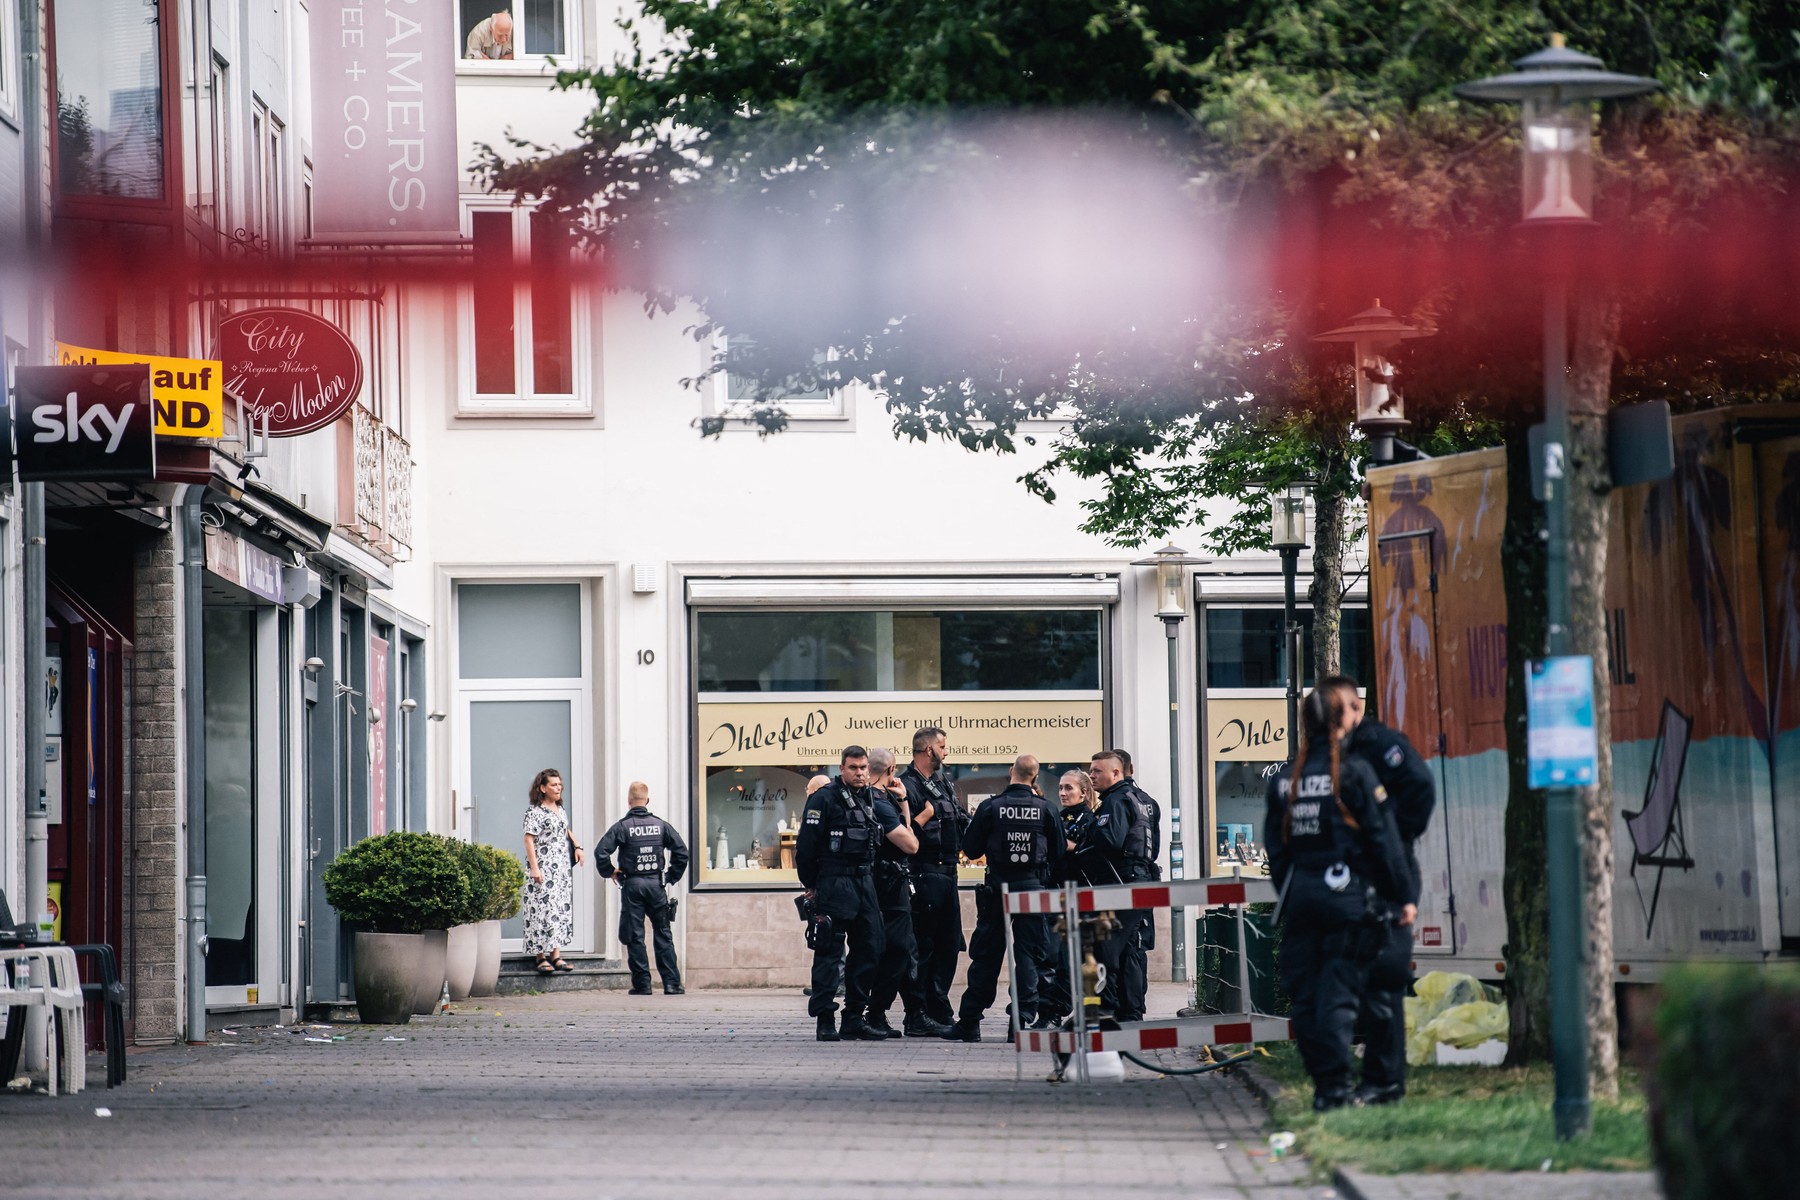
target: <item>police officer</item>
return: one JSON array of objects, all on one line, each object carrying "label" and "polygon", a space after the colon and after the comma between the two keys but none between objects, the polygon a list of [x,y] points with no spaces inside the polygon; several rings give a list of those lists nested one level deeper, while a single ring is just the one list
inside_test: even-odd
[{"label": "police officer", "polygon": [[[1416,906],[1422,882],[1415,844],[1428,827],[1436,802],[1436,786],[1431,770],[1404,735],[1365,715],[1363,700],[1353,679],[1339,674],[1321,681],[1320,688],[1337,693],[1356,720],[1346,746],[1350,752],[1367,763],[1387,792],[1408,867],[1410,887],[1404,899]],[[1413,928],[1390,923],[1385,947],[1371,969],[1363,995],[1361,1025],[1365,1043],[1361,1081],[1355,1097],[1362,1104],[1383,1104],[1399,1100],[1405,1093],[1405,1030],[1404,997],[1412,985]]]},{"label": "police officer", "polygon": [[[1052,881],[1056,884],[1090,885],[1089,867],[1096,865],[1097,854],[1092,833],[1094,813],[1098,800],[1089,773],[1082,769],[1072,769],[1063,774],[1058,783],[1059,816],[1064,840],[1064,853]],[[1067,948],[1055,935],[1053,918],[1049,967],[1040,975],[1037,1028],[1052,1028],[1071,1012],[1071,985],[1066,958]]]},{"label": "police officer", "polygon": [[[886,824],[889,815],[899,824],[894,833],[881,840],[874,869],[877,900],[883,919],[885,948],[877,967],[866,1018],[868,1027],[888,1038],[901,1038],[902,1033],[892,1027],[886,1014],[897,996],[907,995],[906,1007],[910,1019],[916,1006],[918,961],[913,928],[913,905],[915,886],[912,864],[920,844],[912,825],[906,789],[895,776],[895,753],[881,746],[869,749],[872,794]],[[901,832],[907,833],[911,841],[898,840]]]},{"label": "police officer", "polygon": [[[1123,757],[1117,751],[1105,750],[1093,756],[1089,768],[1101,803],[1094,822],[1098,848],[1109,879],[1098,881],[1129,883],[1154,879],[1158,871],[1154,857],[1160,841],[1156,812],[1125,774]],[[1121,1021],[1143,1020],[1147,996],[1147,968],[1145,929],[1152,917],[1148,909],[1119,910],[1119,926],[1101,945],[1101,957],[1108,973],[1101,1004]]]},{"label": "police officer", "polygon": [[970,819],[957,798],[955,787],[944,767],[947,750],[946,734],[940,727],[920,727],[912,738],[913,758],[899,777],[907,792],[913,825],[922,846],[914,859],[913,928],[919,968],[910,994],[903,992],[907,1013],[903,1028],[906,1036],[945,1037],[950,1031],[955,1017],[948,997],[956,975],[958,956],[966,948],[956,876],[963,836]]},{"label": "police officer", "polygon": [[796,871],[815,913],[814,955],[808,1010],[817,1020],[817,1038],[822,1041],[840,1041],[835,1018],[840,977],[847,1005],[841,1035],[850,1040],[886,1040],[885,1035],[869,1029],[865,1020],[875,968],[884,948],[884,928],[872,875],[879,840],[897,831],[917,845],[912,833],[901,825],[891,806],[879,810],[869,787],[869,759],[865,748],[851,744],[842,751],[839,779],[807,798],[796,842]]},{"label": "police officer", "polygon": [[1367,971],[1384,945],[1391,906],[1400,907],[1399,924],[1410,924],[1417,909],[1403,900],[1409,885],[1408,871],[1385,791],[1365,762],[1342,747],[1354,724],[1354,714],[1339,692],[1317,688],[1304,699],[1296,757],[1268,786],[1264,834],[1282,923],[1281,980],[1291,998],[1291,1018],[1303,1061],[1315,1085],[1314,1110],[1325,1111],[1350,1103],[1351,1035]]},{"label": "police officer", "polygon": [[[644,921],[647,914],[652,924],[657,969],[666,995],[684,994],[672,936],[666,884],[673,885],[684,876],[689,862],[689,851],[674,827],[648,811],[649,789],[644,782],[632,782],[628,788],[628,813],[606,831],[595,848],[595,864],[601,876],[616,879],[621,885],[619,936],[625,946],[633,983],[629,995],[651,995],[651,976],[645,948]],[[619,865],[614,868],[613,853],[619,852]],[[665,848],[669,852],[665,877]]]},{"label": "police officer", "polygon": [[[964,837],[964,852],[971,858],[986,858],[987,877],[977,891],[977,923],[971,940],[966,985],[949,1039],[978,1043],[981,1018],[995,998],[1000,968],[1006,952],[1005,916],[999,887],[1041,888],[1056,872],[1064,849],[1061,824],[1052,808],[1034,789],[1039,765],[1034,757],[1023,754],[1012,765],[1008,787],[980,804]],[[1021,1028],[1037,1020],[1038,979],[1052,952],[1048,919],[1039,913],[1013,915],[1014,979],[1019,1006],[1018,1021]]]}]

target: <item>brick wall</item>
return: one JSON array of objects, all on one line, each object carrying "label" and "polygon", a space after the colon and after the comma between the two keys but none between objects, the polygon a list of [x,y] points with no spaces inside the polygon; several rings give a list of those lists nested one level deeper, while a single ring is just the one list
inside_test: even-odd
[{"label": "brick wall", "polygon": [[179,1037],[182,1017],[178,982],[183,953],[182,927],[178,918],[181,884],[178,855],[183,803],[178,783],[180,680],[177,657],[177,624],[180,619],[175,593],[176,565],[174,532],[146,538],[134,554],[135,674],[131,736],[135,774],[132,792],[131,844],[125,901],[131,941],[125,952],[131,974],[128,984],[135,1012],[134,1040],[140,1044],[167,1042]]}]

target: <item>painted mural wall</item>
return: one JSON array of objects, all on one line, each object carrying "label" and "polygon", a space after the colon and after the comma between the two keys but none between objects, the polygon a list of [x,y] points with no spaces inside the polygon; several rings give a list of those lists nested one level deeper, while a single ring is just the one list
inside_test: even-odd
[{"label": "painted mural wall", "polygon": [[[1667,482],[1617,490],[1612,499],[1607,595],[1609,659],[1596,686],[1610,687],[1613,718],[1616,953],[1623,962],[1695,957],[1758,958],[1800,933],[1800,441],[1791,409],[1757,408],[1678,417],[1675,428],[1676,471]],[[1497,958],[1505,941],[1502,883],[1507,782],[1504,720],[1507,625],[1501,566],[1507,484],[1502,451],[1492,450],[1371,472],[1371,601],[1376,614],[1377,685],[1382,717],[1406,732],[1440,775],[1440,813],[1419,848],[1424,877],[1418,953]]]}]

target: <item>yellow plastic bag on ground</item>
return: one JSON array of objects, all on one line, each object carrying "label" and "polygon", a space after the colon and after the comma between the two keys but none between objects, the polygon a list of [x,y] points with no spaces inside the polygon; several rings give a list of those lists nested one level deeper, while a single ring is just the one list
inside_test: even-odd
[{"label": "yellow plastic bag on ground", "polygon": [[1436,1045],[1441,1042],[1461,1048],[1470,1048],[1493,1038],[1505,1041],[1508,1031],[1508,1013],[1496,989],[1489,989],[1469,975],[1446,972],[1430,972],[1415,981],[1414,994],[1405,999],[1407,1062],[1415,1066],[1434,1061]]}]

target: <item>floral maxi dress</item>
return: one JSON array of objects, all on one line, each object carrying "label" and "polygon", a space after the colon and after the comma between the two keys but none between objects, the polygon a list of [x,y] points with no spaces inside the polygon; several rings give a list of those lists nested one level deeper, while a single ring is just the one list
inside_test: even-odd
[{"label": "floral maxi dress", "polygon": [[545,805],[529,807],[524,818],[524,832],[534,838],[537,860],[543,879],[542,885],[532,882],[528,872],[524,892],[524,950],[532,954],[547,954],[556,949],[570,947],[575,939],[572,902],[573,876],[566,818],[560,807]]}]

